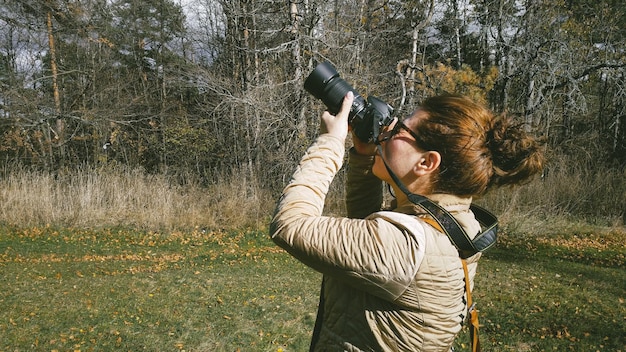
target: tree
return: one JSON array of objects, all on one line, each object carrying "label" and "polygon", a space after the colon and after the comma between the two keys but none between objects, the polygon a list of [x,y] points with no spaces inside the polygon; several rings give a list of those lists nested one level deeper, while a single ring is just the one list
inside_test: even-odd
[{"label": "tree", "polygon": [[[56,22],[71,23],[72,20],[65,11],[69,4],[63,1],[39,0],[31,0],[17,3],[3,2],[0,13],[3,21],[7,23],[6,42],[7,54],[20,55],[13,52],[14,44],[12,35],[26,29],[32,30],[34,40],[29,41],[27,49],[35,52],[47,50],[46,59],[42,64],[50,70],[49,79],[43,79],[49,82],[51,105],[34,103],[41,106],[35,111],[31,109],[30,114],[20,116],[31,122],[12,127],[21,128],[28,127],[37,141],[37,147],[29,143],[31,152],[38,154],[48,167],[65,158],[65,126],[61,104],[60,90],[58,83],[58,76],[54,26]],[[33,101],[23,100],[28,95],[17,95],[18,99],[9,99],[13,108],[17,108],[17,111],[26,112],[23,107],[30,105]],[[28,131],[18,132],[14,130],[8,133],[14,136],[28,135]],[[17,86],[18,82],[13,81],[16,85],[12,87],[11,92],[17,92],[22,89]],[[17,71],[17,65],[13,63],[12,71]],[[44,45],[44,32],[48,43]],[[24,143],[24,139],[18,138],[19,143]],[[16,61],[7,55],[8,61]],[[6,146],[2,149],[11,148],[10,146]],[[42,34],[38,39],[37,34]]]},{"label": "tree", "polygon": [[209,179],[219,171],[283,183],[279,176],[289,174],[300,153],[317,133],[322,104],[303,90],[303,81],[319,61],[332,61],[344,79],[365,97],[376,96],[394,106],[399,116],[408,115],[425,96],[446,93],[462,93],[487,102],[494,111],[514,114],[532,132],[548,136],[552,148],[573,151],[572,146],[593,143],[590,154],[615,165],[624,164],[624,55],[626,12],[617,1],[568,0],[550,1],[477,0],[287,0],[195,0],[183,3],[194,10],[183,11],[180,1],[100,0],[0,0],[0,122],[2,162],[17,160],[50,169],[84,163],[118,162],[152,171],[184,172],[191,169]]}]

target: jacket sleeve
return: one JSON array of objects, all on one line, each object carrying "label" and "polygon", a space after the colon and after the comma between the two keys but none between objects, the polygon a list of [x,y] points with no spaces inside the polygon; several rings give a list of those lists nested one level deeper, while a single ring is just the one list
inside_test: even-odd
[{"label": "jacket sleeve", "polygon": [[330,183],[342,164],[344,153],[343,141],[327,135],[321,135],[303,157],[290,182],[283,191],[270,226],[270,234],[274,242],[303,263],[322,273],[339,279],[359,289],[391,301],[397,299],[407,288],[417,271],[421,258],[418,254],[422,248],[417,239],[419,230],[412,229],[396,224],[381,217],[374,217],[365,220],[322,216],[324,202]]},{"label": "jacket sleeve", "polygon": [[372,174],[371,168],[374,162],[374,156],[365,156],[357,154],[353,148],[351,148],[349,154],[347,174],[346,201],[347,215],[351,218],[363,218],[381,209],[382,203],[382,181]]}]

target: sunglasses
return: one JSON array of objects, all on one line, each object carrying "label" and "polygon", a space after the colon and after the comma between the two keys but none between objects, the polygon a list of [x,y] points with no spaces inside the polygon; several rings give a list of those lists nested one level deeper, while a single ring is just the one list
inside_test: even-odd
[{"label": "sunglasses", "polygon": [[425,147],[425,143],[420,139],[418,135],[414,132],[400,120],[397,120],[393,128],[389,129],[390,130],[383,131],[379,134],[374,143],[377,145],[379,145],[384,142],[387,141],[400,132],[400,130],[405,130],[414,138],[416,143],[419,147],[426,150],[430,149]]}]

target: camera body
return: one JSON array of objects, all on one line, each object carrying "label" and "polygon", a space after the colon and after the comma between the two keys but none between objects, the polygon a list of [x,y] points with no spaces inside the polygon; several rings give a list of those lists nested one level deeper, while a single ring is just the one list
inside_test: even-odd
[{"label": "camera body", "polygon": [[340,76],[334,67],[328,62],[323,62],[316,67],[307,78],[304,83],[304,88],[317,99],[321,99],[331,113],[336,115],[341,107],[344,98],[348,91],[352,91],[354,95],[354,100],[351,107],[349,115],[349,122],[353,132],[361,141],[370,143],[374,142],[380,132],[381,128],[390,124],[393,118],[392,115],[394,110],[390,105],[375,97],[370,97],[366,100],[357,92],[344,80]]}]

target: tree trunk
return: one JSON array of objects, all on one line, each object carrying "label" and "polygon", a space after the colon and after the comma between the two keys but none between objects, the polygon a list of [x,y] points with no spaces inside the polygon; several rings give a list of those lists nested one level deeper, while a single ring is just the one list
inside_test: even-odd
[{"label": "tree trunk", "polygon": [[291,25],[291,40],[293,41],[292,50],[292,58],[294,66],[293,70],[294,78],[294,82],[300,82],[302,79],[302,67],[300,39],[300,17],[297,4],[302,1],[289,0],[289,6]]},{"label": "tree trunk", "polygon": [[50,63],[52,75],[52,84],[53,92],[55,107],[55,114],[60,115],[61,111],[60,96],[58,86],[58,74],[56,60],[56,53],[52,22],[52,16],[51,12],[47,12],[47,29],[49,44],[50,59]]},{"label": "tree trunk", "polygon": [[525,124],[524,129],[529,133],[533,124],[532,116],[534,108],[535,101],[534,103],[535,95],[535,80],[531,77],[528,78],[527,94],[527,98],[525,116]]},{"label": "tree trunk", "polygon": [[[418,66],[423,68],[422,61],[425,53],[420,53],[419,48],[420,43],[419,38],[420,33],[430,22],[434,13],[434,0],[429,0],[428,5],[428,10],[424,20],[420,22],[416,22],[411,31],[411,57],[406,78],[409,87],[407,92],[409,97],[408,101],[408,105],[411,106],[414,104],[415,94],[416,96],[415,87],[416,74]],[[418,64],[418,56],[422,55]]]},{"label": "tree trunk", "polygon": [[[54,38],[52,20],[52,14],[49,10],[47,13],[47,29],[50,58],[50,64],[52,76],[52,84],[54,103],[54,109],[56,117],[55,127],[52,131],[54,135],[54,142],[59,148],[60,156],[61,156],[60,160],[63,161],[65,154],[64,150],[65,128],[65,124],[61,116],[61,104],[58,83],[58,71],[56,57],[55,41]],[[49,148],[50,157],[52,155],[52,141],[50,141]]]},{"label": "tree trunk", "polygon": [[459,14],[458,1],[454,0],[452,2],[454,18],[453,27],[454,25],[454,35],[456,50],[456,69],[460,69],[462,62],[461,38],[460,30],[461,24],[461,18]]},{"label": "tree trunk", "polygon": [[[297,5],[302,3],[302,1],[289,0],[290,32],[290,38],[292,41],[292,45],[291,56],[293,64],[292,68],[293,72],[294,97],[293,102],[293,118],[297,119],[294,121],[300,135],[306,135],[309,125],[306,116],[306,107],[303,103],[302,89],[300,87],[303,77],[302,50],[301,51],[300,22],[302,17]],[[305,1],[304,3],[305,7],[307,4]]]}]

